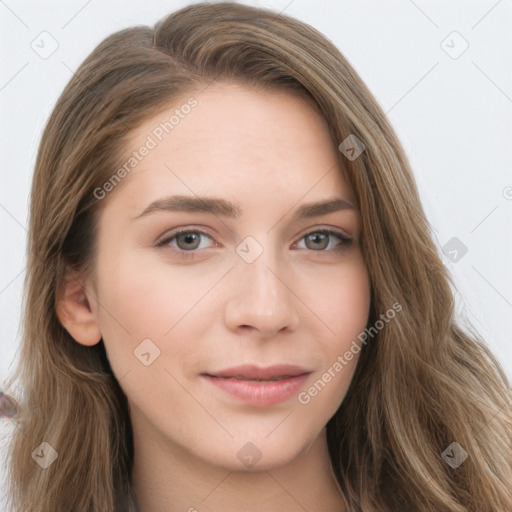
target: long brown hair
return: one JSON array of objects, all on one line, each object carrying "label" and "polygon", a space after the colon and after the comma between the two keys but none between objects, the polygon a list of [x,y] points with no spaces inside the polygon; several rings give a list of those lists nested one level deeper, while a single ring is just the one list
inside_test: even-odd
[{"label": "long brown hair", "polygon": [[[103,342],[89,348],[75,342],[57,319],[56,306],[67,271],[89,272],[94,270],[96,222],[105,202],[94,195],[126,160],[126,141],[133,129],[178,98],[197,93],[214,81],[233,80],[251,87],[285,89],[301,93],[324,116],[336,147],[351,134],[364,143],[365,149],[355,160],[338,154],[355,194],[362,221],[361,249],[371,278],[372,300],[369,325],[374,325],[380,314],[398,301],[404,309],[362,348],[354,377],[342,405],[326,426],[332,467],[352,512],[441,511],[458,512],[512,510],[512,418],[509,383],[501,367],[477,333],[455,324],[451,276],[443,266],[424,213],[409,163],[395,133],[374,97],[338,49],[315,29],[292,18],[263,9],[228,3],[202,3],[183,8],[157,23],[154,28],[136,26],[116,33],[101,42],[81,65],[61,95],[44,130],[37,157],[31,196],[22,346],[17,369],[5,391],[16,397],[23,409],[9,446],[8,474],[10,504],[15,512],[112,511],[130,491],[133,443],[127,400],[109,366]],[[45,441],[58,453],[57,461],[45,469],[34,462],[32,454]],[[443,454],[451,446],[469,455],[458,467],[448,464]],[[135,507],[132,499],[125,510]]]}]

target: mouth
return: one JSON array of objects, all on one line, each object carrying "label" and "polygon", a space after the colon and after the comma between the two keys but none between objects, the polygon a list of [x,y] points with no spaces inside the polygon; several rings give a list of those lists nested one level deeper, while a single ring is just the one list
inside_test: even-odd
[{"label": "mouth", "polygon": [[246,365],[215,372],[201,374],[207,381],[238,400],[254,406],[267,407],[286,401],[299,391],[306,381],[311,371],[297,365],[276,365],[264,368]]},{"label": "mouth", "polygon": [[249,378],[242,376],[237,376],[223,377],[212,375],[206,374],[207,376],[215,378],[223,378],[240,380],[254,382],[267,382],[278,381],[286,379],[292,378],[295,376],[287,375],[280,376],[269,378],[271,379],[257,379]]},{"label": "mouth", "polygon": [[311,373],[311,371],[296,365],[281,364],[263,368],[253,365],[246,365],[230,368],[215,372],[202,374],[210,377],[227,378],[232,378],[241,380],[256,381],[276,381]]}]

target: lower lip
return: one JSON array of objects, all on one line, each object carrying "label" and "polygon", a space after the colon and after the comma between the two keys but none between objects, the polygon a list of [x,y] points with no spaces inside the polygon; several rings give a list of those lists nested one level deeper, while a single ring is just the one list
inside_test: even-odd
[{"label": "lower lip", "polygon": [[243,380],[233,378],[213,377],[207,375],[203,375],[209,382],[230,394],[250,405],[263,407],[275,405],[287,400],[299,391],[308,378],[309,374],[304,374],[297,376],[288,378],[277,381],[261,382],[257,381]]}]

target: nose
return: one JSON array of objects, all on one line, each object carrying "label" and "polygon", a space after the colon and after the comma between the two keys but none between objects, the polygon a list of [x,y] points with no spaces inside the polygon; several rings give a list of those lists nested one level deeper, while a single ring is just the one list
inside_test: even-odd
[{"label": "nose", "polygon": [[231,330],[238,330],[257,331],[260,335],[269,337],[281,331],[295,331],[299,323],[299,300],[296,292],[292,289],[293,283],[289,283],[289,272],[283,271],[283,266],[278,265],[275,257],[271,256],[270,251],[265,250],[253,263],[247,263],[241,259],[236,262],[236,271],[230,273],[231,283],[230,296],[225,308],[225,324]]}]

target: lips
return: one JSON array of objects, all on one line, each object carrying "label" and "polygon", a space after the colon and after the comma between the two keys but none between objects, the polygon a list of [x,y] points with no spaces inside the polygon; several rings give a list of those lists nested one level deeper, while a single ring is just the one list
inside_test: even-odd
[{"label": "lips", "polygon": [[297,393],[305,384],[311,371],[295,365],[284,365],[280,364],[264,368],[250,365],[239,366],[211,373],[203,373],[202,377],[216,388],[221,390],[224,396],[228,395],[251,406],[266,407],[276,405],[289,399]]},{"label": "lips", "polygon": [[279,380],[298,376],[311,373],[309,370],[296,365],[280,364],[263,368],[253,365],[244,365],[230,368],[216,372],[203,374],[211,377],[228,378],[236,378],[242,380],[262,381]]}]

